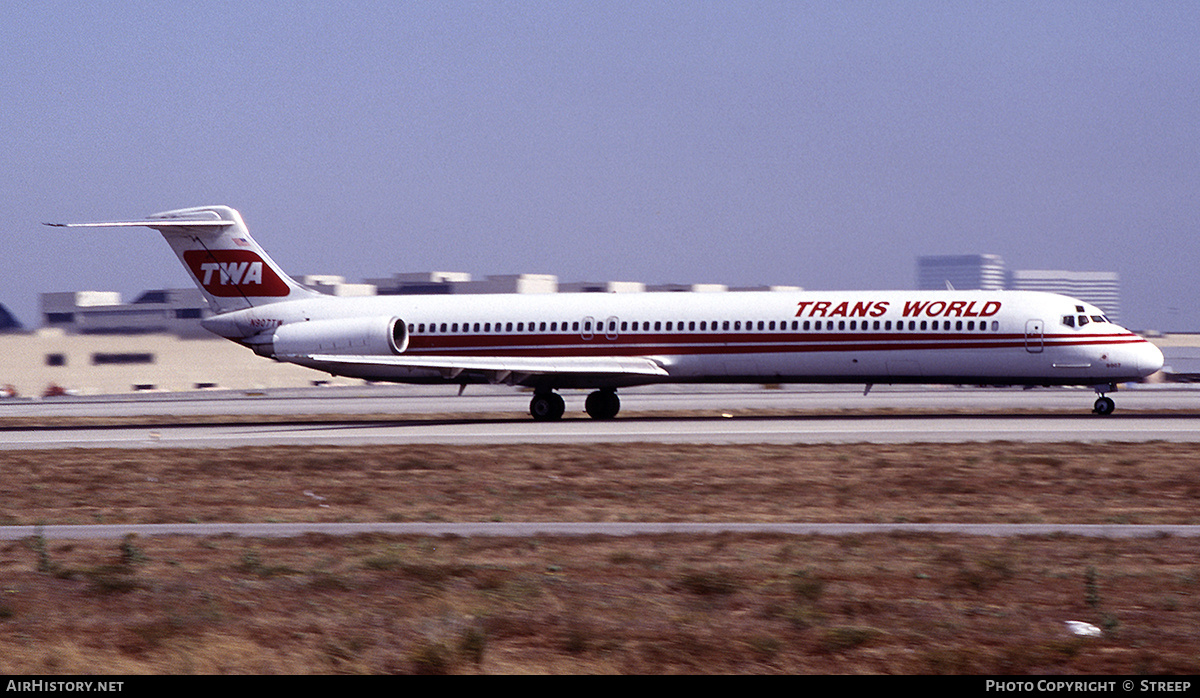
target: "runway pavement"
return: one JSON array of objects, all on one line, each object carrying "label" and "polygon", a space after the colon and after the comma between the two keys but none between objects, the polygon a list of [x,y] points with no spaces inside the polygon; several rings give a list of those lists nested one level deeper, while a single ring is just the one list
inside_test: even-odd
[{"label": "runway pavement", "polygon": [[524,419],[500,420],[459,419],[428,421],[235,424],[200,423],[177,426],[170,425],[6,430],[0,433],[0,449],[109,448],[231,448],[253,446],[310,445],[445,444],[449,445],[587,443],[862,443],[971,442],[1004,441],[1041,442],[1200,442],[1200,416],[1167,415],[1114,417],[1021,415],[1007,416],[975,415],[915,415],[891,417],[857,416],[765,418],[632,418],[598,422],[580,419],[547,424]]},{"label": "runway pavement", "polygon": [[[88,417],[257,415],[362,414],[452,414],[465,417],[488,413],[508,413],[525,418],[531,393],[504,386],[469,386],[461,396],[453,386],[372,385],[368,386],[259,390],[225,390],[62,397],[39,399],[0,399],[0,420],[9,417]],[[722,411],[743,409],[819,411],[882,410],[936,412],[962,410],[1009,411],[1048,410],[1087,415],[1096,395],[1084,388],[1031,389],[987,389],[944,386],[876,386],[865,396],[861,385],[835,386],[804,385],[788,386],[715,386],[663,385],[621,390],[622,412]],[[1161,411],[1189,411],[1200,414],[1200,387],[1169,385],[1142,386],[1112,394],[1117,404],[1117,413]],[[569,415],[581,415],[586,391],[562,391]]]},{"label": "runway pavement", "polygon": [[[1008,441],[1045,442],[1195,442],[1200,441],[1200,389],[1145,388],[1117,393],[1118,413],[1100,418],[1089,413],[1094,394],[1083,389],[1013,390],[883,388],[865,396],[858,387],[736,388],[653,388],[622,391],[622,415],[611,421],[593,421],[577,414],[584,393],[567,393],[569,419],[550,423],[533,422],[525,411],[530,394],[510,389],[477,388],[477,394],[458,397],[444,388],[372,387],[359,388],[142,395],[0,402],[0,419],[20,417],[43,425],[0,428],[0,450],[103,447],[144,448],[166,447],[209,448],[285,445],[592,443],[882,443]],[[61,424],[84,419],[96,424],[83,427]],[[231,414],[249,423],[228,423]]]}]

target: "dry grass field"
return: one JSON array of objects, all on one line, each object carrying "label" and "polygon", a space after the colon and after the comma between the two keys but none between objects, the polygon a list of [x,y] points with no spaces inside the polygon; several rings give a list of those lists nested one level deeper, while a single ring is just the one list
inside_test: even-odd
[{"label": "dry grass field", "polygon": [[[498,539],[310,536],[292,539],[146,537],[112,541],[27,540],[0,544],[0,673],[502,673],[525,672],[650,673],[1200,673],[1200,541],[1183,538],[1108,540],[1065,536],[1004,538],[894,534],[844,537],[743,535]],[[695,521],[1200,523],[1200,447],[1174,444],[1120,445],[990,443],[953,445],[685,446],[650,445],[91,450],[0,453],[0,524],[288,521]],[[1065,626],[1072,619],[1100,627],[1099,637],[1073,636]]]}]

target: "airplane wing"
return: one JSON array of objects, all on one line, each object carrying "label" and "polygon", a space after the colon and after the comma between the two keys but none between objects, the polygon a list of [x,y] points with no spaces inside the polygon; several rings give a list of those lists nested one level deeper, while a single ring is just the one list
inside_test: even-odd
[{"label": "airplane wing", "polygon": [[[488,373],[493,383],[507,382],[511,375],[546,375],[551,374],[668,377],[668,373],[662,365],[648,358],[630,357],[483,357],[461,356],[400,356],[313,354],[302,358],[323,364],[331,364],[436,370],[452,380],[465,371]],[[279,357],[286,359],[302,357]]]}]

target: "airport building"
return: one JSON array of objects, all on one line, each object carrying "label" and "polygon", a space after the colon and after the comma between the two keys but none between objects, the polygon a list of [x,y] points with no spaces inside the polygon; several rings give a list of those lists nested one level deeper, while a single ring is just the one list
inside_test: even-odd
[{"label": "airport building", "polygon": [[1097,306],[1115,323],[1120,323],[1120,292],[1119,275],[1115,272],[1048,270],[1007,270],[1004,260],[999,255],[955,255],[951,256],[926,256],[917,258],[918,290],[942,290],[948,287],[963,290],[1019,290],[1044,291],[1069,296]]},{"label": "airport building", "polygon": [[582,282],[560,283],[558,287],[559,292],[570,293],[635,293],[647,291],[646,285],[640,282],[611,282]]},{"label": "airport building", "polygon": [[918,258],[917,267],[917,290],[944,290],[949,287],[962,290],[1001,290],[1005,288],[1007,279],[1004,261],[999,255],[978,254],[972,255],[937,256],[923,256]]},{"label": "airport building", "polygon": [[719,284],[659,284],[646,286],[646,290],[652,292],[693,292],[716,293],[726,292],[729,290],[727,286]]},{"label": "airport building", "polygon": [[20,321],[2,304],[0,304],[0,333],[17,332],[23,331],[24,327]]},{"label": "airport building", "polygon": [[457,285],[471,281],[471,274],[456,272],[436,272],[398,273],[388,277],[366,279],[365,283],[375,287],[377,295],[433,295],[454,293]]},{"label": "airport building", "polygon": [[1012,270],[1009,275],[1008,288],[1016,290],[1045,291],[1070,296],[1099,307],[1109,319],[1116,323],[1120,323],[1120,300],[1119,275],[1115,272],[1079,272],[1059,270]]},{"label": "airport building", "polygon": [[396,274],[391,277],[366,279],[366,284],[374,286],[378,295],[478,294],[519,293],[554,293],[559,291],[557,276],[544,274],[492,275],[482,280],[474,280],[470,274],[455,272],[426,272],[411,274]]},{"label": "airport building", "polygon": [[43,327],[56,328],[71,334],[133,335],[161,333],[184,337],[205,337],[209,335],[200,325],[200,320],[212,314],[199,288],[146,291],[131,303],[123,303],[119,293],[100,291],[81,291],[40,294],[40,310]]},{"label": "airport building", "polygon": [[238,345],[205,332],[205,338],[191,339],[165,333],[113,334],[69,334],[59,328],[43,328],[31,333],[0,334],[0,351],[5,358],[0,367],[0,393],[26,397],[59,394],[101,395],[146,391],[180,391],[210,389],[257,389],[324,385],[361,385],[362,381],[336,378],[310,370],[261,357]]},{"label": "airport building", "polygon": [[296,278],[301,284],[327,295],[343,297],[364,296],[371,296],[376,295],[376,287],[368,283],[355,284],[346,282],[344,277],[333,275],[305,275]]}]

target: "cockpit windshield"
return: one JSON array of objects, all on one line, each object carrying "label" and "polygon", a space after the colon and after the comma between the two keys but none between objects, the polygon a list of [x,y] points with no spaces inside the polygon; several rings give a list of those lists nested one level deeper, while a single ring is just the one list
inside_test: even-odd
[{"label": "cockpit windshield", "polygon": [[1077,315],[1066,315],[1062,316],[1062,324],[1068,327],[1077,327],[1081,328],[1092,322],[1097,323],[1106,323],[1110,322],[1106,316],[1102,315],[1088,315],[1081,314]]}]

